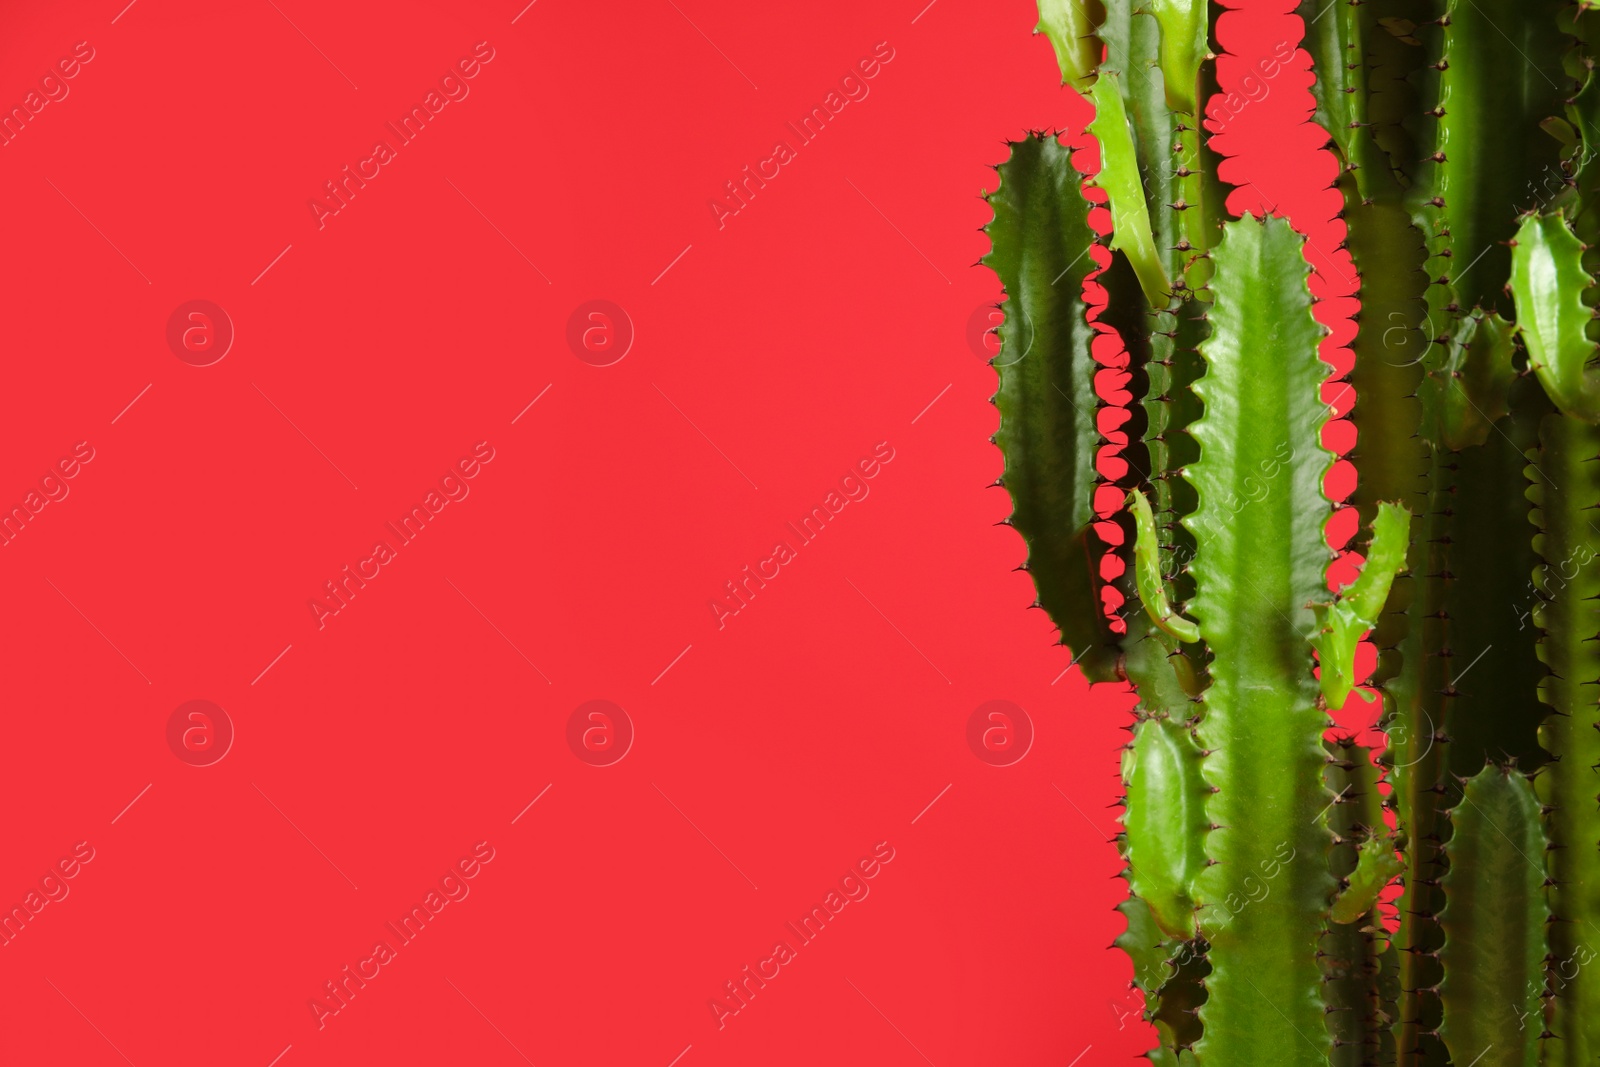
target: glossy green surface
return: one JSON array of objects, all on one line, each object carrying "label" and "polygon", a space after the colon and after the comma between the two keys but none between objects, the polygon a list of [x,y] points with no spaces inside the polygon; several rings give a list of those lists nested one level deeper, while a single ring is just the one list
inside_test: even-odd
[{"label": "glossy green surface", "polygon": [[1367,631],[1373,627],[1386,602],[1395,576],[1406,567],[1406,557],[1410,541],[1410,513],[1406,506],[1383,502],[1374,521],[1366,559],[1356,580],[1343,590],[1332,604],[1316,606],[1315,610],[1319,629],[1311,641],[1319,656],[1321,691],[1328,708],[1342,707],[1354,684],[1356,646]]},{"label": "glossy green surface", "polygon": [[1183,642],[1199,641],[1199,628],[1194,622],[1180,615],[1172,608],[1165,590],[1154,519],[1150,504],[1142,492],[1136,489],[1129,494],[1128,502],[1134,518],[1136,531],[1135,568],[1138,592],[1148,617],[1164,632]]},{"label": "glossy green surface", "polygon": [[1075,89],[1086,90],[1092,83],[1101,60],[1102,46],[1094,31],[1105,16],[1100,0],[1038,0],[1039,19],[1034,32],[1046,34],[1053,47],[1064,84],[1071,84]]},{"label": "glossy green surface", "polygon": [[1377,902],[1382,891],[1392,879],[1401,873],[1403,865],[1396,855],[1393,845],[1383,837],[1372,837],[1360,846],[1357,868],[1348,875],[1349,884],[1340,892],[1333,905],[1330,917],[1335,923],[1348,924],[1365,919]]},{"label": "glossy green surface", "polygon": [[[1385,998],[1383,972],[1386,963],[1393,965],[1395,953],[1382,920],[1366,897],[1364,869],[1374,865],[1365,855],[1386,840],[1378,771],[1370,750],[1346,738],[1328,744],[1329,758],[1325,779],[1336,800],[1329,808],[1328,823],[1337,840],[1328,862],[1344,887],[1337,898],[1318,949],[1326,978],[1327,1026],[1335,1044],[1329,1060],[1332,1067],[1355,1067],[1393,1060],[1393,1037],[1388,1031],[1392,1008]],[[1366,908],[1346,921],[1342,912],[1355,910],[1364,901]]]},{"label": "glossy green surface", "polygon": [[1097,114],[1087,128],[1099,143],[1102,167],[1092,182],[1107,193],[1113,223],[1108,247],[1126,254],[1138,277],[1146,298],[1152,307],[1164,307],[1170,294],[1170,285],[1152,235],[1150,213],[1141,179],[1140,168],[1119,85],[1121,75],[1105,71],[1097,80],[1091,93]]},{"label": "glossy green surface", "polygon": [[1169,937],[1193,938],[1195,929],[1193,880],[1205,864],[1204,842],[1207,829],[1205,802],[1207,789],[1200,772],[1201,755],[1188,727],[1163,717],[1145,719],[1136,726],[1132,745],[1124,750],[1121,773],[1127,798],[1123,822],[1130,883],[1135,894],[1146,903],[1157,926]]},{"label": "glossy green surface", "polygon": [[1527,472],[1539,563],[1533,577],[1539,594],[1526,621],[1539,629],[1539,657],[1550,672],[1539,687],[1539,697],[1552,711],[1539,730],[1539,740],[1556,762],[1534,779],[1550,840],[1548,900],[1557,920],[1550,928],[1552,1011],[1544,1062],[1564,1067],[1600,1061],[1600,874],[1600,664],[1600,535],[1595,528],[1600,500],[1600,428],[1565,416],[1551,415],[1542,420],[1539,450],[1530,452]]},{"label": "glossy green surface", "polygon": [[1209,10],[1205,0],[1150,0],[1148,7],[1154,14],[1161,28],[1160,64],[1164,75],[1168,106],[1175,111],[1198,117],[1199,70],[1208,52],[1207,39]]},{"label": "glossy green surface", "polygon": [[1206,411],[1192,429],[1202,453],[1185,475],[1198,492],[1199,507],[1186,521],[1199,546],[1191,568],[1197,587],[1190,608],[1214,657],[1199,730],[1206,780],[1215,790],[1206,807],[1214,828],[1205,839],[1209,865],[1196,880],[1201,931],[1210,943],[1209,999],[1199,1012],[1204,1034],[1193,1052],[1201,1067],[1264,1063],[1309,1067],[1326,1063],[1331,1042],[1324,1022],[1322,976],[1315,954],[1336,884],[1325,859],[1332,839],[1321,816],[1333,798],[1322,784],[1324,723],[1307,640],[1316,625],[1309,604],[1326,594],[1324,571],[1331,557],[1322,529],[1332,510],[1320,484],[1332,460],[1318,439],[1326,412],[1317,395],[1328,368],[1316,355],[1323,329],[1312,317],[1302,239],[1284,220],[1246,218],[1229,224],[1216,250],[1212,334],[1202,349],[1207,374],[1195,385]]},{"label": "glossy green surface", "polygon": [[1544,896],[1544,833],[1540,824],[1539,802],[1529,781],[1519,773],[1488,765],[1466,783],[1463,798],[1452,814],[1454,830],[1449,846],[1450,868],[1443,881],[1447,905],[1440,919],[1446,935],[1440,954],[1445,976],[1439,991],[1444,1009],[1440,1035],[1455,1064],[1482,1067],[1538,1067],[1547,909]]},{"label": "glossy green surface", "polygon": [[1567,225],[1563,212],[1526,216],[1518,230],[1512,254],[1511,288],[1514,296],[1518,326],[1532,369],[1552,401],[1566,414],[1591,422],[1600,420],[1600,378],[1588,366],[1598,350],[1586,331],[1594,316],[1582,297],[1593,281],[1582,265],[1583,245]]},{"label": "glossy green surface", "polygon": [[999,167],[1000,186],[989,198],[995,217],[986,229],[993,247],[983,261],[998,274],[1007,294],[1000,353],[993,362],[1000,376],[995,402],[1001,417],[995,440],[1005,455],[1004,483],[1015,505],[1010,521],[1028,542],[1028,567],[1037,588],[1039,602],[1059,628],[1085,675],[1094,682],[1116,678],[1117,648],[1100,602],[1099,559],[1104,550],[1092,530],[1096,450],[1100,443],[1095,417],[1100,402],[1094,391],[1093,329],[1086,321],[1082,285],[1093,265],[1087,203],[1080,194],[1081,175],[1072,167],[1068,152],[1051,136],[1035,136],[1013,145],[1011,158]]}]

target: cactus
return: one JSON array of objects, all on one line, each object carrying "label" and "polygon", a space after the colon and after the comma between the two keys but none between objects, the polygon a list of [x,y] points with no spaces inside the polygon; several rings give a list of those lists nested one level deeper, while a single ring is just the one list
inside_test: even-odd
[{"label": "cactus", "polygon": [[[1039,600],[1090,682],[1131,685],[1139,696],[1122,762],[1125,950],[1157,1037],[1152,1063],[1200,1067],[1400,1064],[1409,1067],[1594,1064],[1600,1057],[1600,466],[1600,202],[1599,10],[1534,0],[1305,0],[1317,122],[1328,132],[1362,304],[1353,350],[1358,578],[1330,591],[1324,404],[1327,377],[1301,238],[1280,218],[1225,220],[1224,193],[1202,112],[1214,80],[1209,33],[1217,10],[1201,0],[1040,0],[1040,20],[1068,85],[1093,103],[1099,169],[1084,175],[1052,133],[1015,143],[990,200],[991,265],[1006,290],[996,397],[1004,475]],[[1090,341],[1101,332],[1122,340],[1128,412],[1114,441]],[[1381,699],[1382,744],[1373,750],[1334,730],[1331,715],[1352,696]],[[1354,669],[1361,639],[1378,645],[1377,667],[1365,685]],[[1106,444],[1122,447],[1127,471],[1110,478],[1095,465]],[[1109,208],[1108,234],[1089,226],[1092,201]]]},{"label": "cactus", "polygon": [[[1199,1013],[1204,1033],[1194,1050],[1196,1064],[1325,1062],[1330,1047],[1320,999],[1321,973],[1314,954],[1335,885],[1325,860],[1333,837],[1318,815],[1332,799],[1321,786],[1325,716],[1311,668],[1312,602],[1325,587],[1329,552],[1322,529],[1333,511],[1320,486],[1333,460],[1318,441],[1326,412],[1317,395],[1327,369],[1316,353],[1324,329],[1313,319],[1302,240],[1282,219],[1230,223],[1215,252],[1213,333],[1201,349],[1207,372],[1195,386],[1206,412],[1193,426],[1201,457],[1184,475],[1197,491],[1200,506],[1184,520],[1196,539],[1193,610],[1213,660],[1197,729],[1203,752],[1202,772],[1211,790],[1206,868],[1196,880],[1201,929],[1209,945],[1209,998]],[[1304,780],[1316,783],[1315,789],[1292,788]]]}]

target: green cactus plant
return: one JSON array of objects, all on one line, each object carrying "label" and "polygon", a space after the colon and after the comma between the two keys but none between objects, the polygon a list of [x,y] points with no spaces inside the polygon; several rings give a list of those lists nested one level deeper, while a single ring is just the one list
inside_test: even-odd
[{"label": "green cactus plant", "polygon": [[[1360,576],[1337,592],[1329,589],[1325,381],[1302,240],[1282,219],[1229,219],[1202,109],[1215,83],[1209,41],[1215,10],[1203,0],[1040,2],[1040,19],[1068,84],[1093,103],[1099,170],[1086,177],[1052,134],[1030,135],[999,168],[988,258],[1005,288],[996,438],[1039,599],[1089,681],[1130,683],[1139,695],[1123,757],[1126,950],[1159,1043],[1147,1056],[1160,1065],[1577,1065],[1600,1061],[1600,559],[1600,336],[1594,278],[1600,264],[1600,81],[1593,74],[1600,10],[1546,0],[1308,0],[1303,8],[1318,121],[1328,133],[1362,305],[1353,351]],[[1094,333],[1118,333],[1128,356],[1127,474],[1102,476]],[[1380,698],[1384,744],[1374,751],[1337,732],[1330,717],[1353,694]],[[1363,636],[1378,646],[1377,667],[1363,687],[1354,667]],[[1110,208],[1110,233],[1091,228],[1087,187]],[[1112,515],[1094,511],[1109,484],[1127,503]]]}]

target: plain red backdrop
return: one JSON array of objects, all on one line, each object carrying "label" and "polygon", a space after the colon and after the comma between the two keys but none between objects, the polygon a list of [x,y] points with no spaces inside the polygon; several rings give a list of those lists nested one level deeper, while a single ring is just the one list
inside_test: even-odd
[{"label": "plain red backdrop", "polygon": [[[786,8],[712,0],[315,5],[300,0],[9,5],[0,35],[0,104],[9,109],[82,40],[95,56],[0,154],[7,354],[0,404],[0,501],[9,509],[82,440],[96,456],[0,555],[7,675],[0,903],[20,902],[78,841],[95,856],[0,954],[5,1062],[86,1064],[635,1063],[1123,1064],[1151,1043],[1119,952],[1113,798],[1127,695],[1087,689],[1032,600],[992,444],[994,373],[967,343],[970,316],[1000,296],[980,231],[1004,141],[1032,128],[1081,129],[1087,107],[1059,81],[1028,0],[842,3]],[[1325,295],[1352,289],[1321,132],[1309,127],[1304,54],[1219,137],[1239,210],[1271,204],[1309,232]],[[320,630],[308,604],[481,440],[496,451],[470,489]],[[480,840],[496,859],[321,1030],[308,1004]],[[870,887],[721,1029],[708,1005],[880,841],[895,850]],[[482,40],[495,54],[456,101],[320,229],[308,204]],[[882,441],[895,456],[821,535],[720,629],[710,603]],[[894,54],[854,101],[721,228],[708,205],[883,42]],[[1223,89],[1302,28],[1280,3],[1249,3],[1220,25]],[[591,698],[619,703],[637,731],[631,751],[608,768],[583,764],[566,744],[568,716]],[[164,338],[173,309],[196,298],[225,308],[237,335],[225,359],[205,368],[180,362]],[[165,739],[173,709],[196,698],[224,707],[237,732],[230,752],[208,768],[180,762]],[[1026,708],[1037,737],[1020,763],[994,768],[967,748],[968,717],[995,698]],[[568,350],[567,319],[592,298],[625,308],[636,336],[621,362],[597,368]]]}]

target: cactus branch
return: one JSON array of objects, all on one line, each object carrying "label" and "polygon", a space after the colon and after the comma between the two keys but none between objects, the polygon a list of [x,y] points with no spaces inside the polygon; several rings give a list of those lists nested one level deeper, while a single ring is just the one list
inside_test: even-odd
[{"label": "cactus branch", "polygon": [[1199,506],[1185,521],[1196,537],[1194,615],[1214,656],[1199,727],[1205,779],[1215,791],[1208,802],[1207,868],[1196,879],[1200,927],[1210,946],[1209,998],[1199,1011],[1204,1033],[1193,1052],[1199,1067],[1268,1062],[1286,1067],[1322,1067],[1331,1041],[1324,1022],[1322,976],[1314,955],[1336,883],[1324,860],[1333,839],[1320,815],[1332,799],[1321,783],[1324,722],[1306,640],[1315,625],[1309,604],[1325,591],[1324,570],[1331,557],[1322,529],[1332,510],[1320,484],[1333,460],[1318,438],[1326,414],[1317,392],[1329,370],[1316,353],[1324,331],[1312,316],[1302,238],[1283,220],[1247,218],[1228,224],[1216,249],[1216,292],[1211,335],[1201,350],[1208,370],[1196,386],[1206,411],[1192,429],[1202,453],[1185,475],[1198,492]]},{"label": "cactus branch", "polygon": [[1544,836],[1540,823],[1539,803],[1528,780],[1516,771],[1488,765],[1466,783],[1461,802],[1452,815],[1455,831],[1450,846],[1450,870],[1443,881],[1448,904],[1440,919],[1447,936],[1439,955],[1446,974],[1439,993],[1444,1006],[1440,1034],[1455,1064],[1479,1063],[1480,1067],[1534,1067],[1538,1065],[1547,908],[1544,897]]},{"label": "cactus branch", "polygon": [[1354,685],[1355,653],[1357,644],[1365,633],[1373,627],[1387,599],[1394,577],[1405,568],[1410,528],[1410,511],[1403,506],[1385,502],[1380,504],[1366,561],[1357,579],[1332,603],[1314,607],[1320,631],[1311,640],[1319,656],[1321,692],[1328,707],[1342,707]]},{"label": "cactus branch", "polygon": [[1522,219],[1513,248],[1511,282],[1519,329],[1529,356],[1530,365],[1553,402],[1566,414],[1590,422],[1600,421],[1600,377],[1589,366],[1598,349],[1586,333],[1594,313],[1584,304],[1583,293],[1594,283],[1582,265],[1584,246],[1567,225],[1563,212],[1545,215],[1531,214]]},{"label": "cactus branch", "polygon": [[1124,107],[1119,75],[1106,70],[1097,80],[1090,95],[1097,111],[1087,130],[1097,138],[1101,153],[1101,168],[1093,183],[1107,192],[1112,218],[1112,232],[1109,248],[1126,254],[1137,275],[1151,307],[1165,307],[1170,291],[1170,286],[1152,235],[1150,215],[1140,177],[1139,163]]},{"label": "cactus branch", "polygon": [[1142,492],[1136,489],[1130,492],[1128,501],[1134,516],[1136,533],[1135,556],[1136,577],[1139,595],[1150,618],[1160,629],[1178,640],[1191,643],[1200,640],[1199,628],[1194,622],[1178,614],[1171,606],[1164,587],[1153,515],[1148,501]]}]

